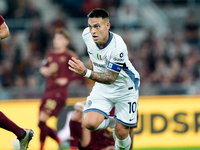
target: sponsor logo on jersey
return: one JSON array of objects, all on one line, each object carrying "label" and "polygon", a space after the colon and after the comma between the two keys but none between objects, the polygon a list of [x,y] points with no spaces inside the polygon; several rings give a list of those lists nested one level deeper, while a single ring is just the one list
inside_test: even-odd
[{"label": "sponsor logo on jersey", "polygon": [[95,62],[93,62],[93,65],[98,67],[105,68],[105,66],[97,63]]},{"label": "sponsor logo on jersey", "polygon": [[112,59],[115,61],[124,61],[124,59],[115,57]]}]

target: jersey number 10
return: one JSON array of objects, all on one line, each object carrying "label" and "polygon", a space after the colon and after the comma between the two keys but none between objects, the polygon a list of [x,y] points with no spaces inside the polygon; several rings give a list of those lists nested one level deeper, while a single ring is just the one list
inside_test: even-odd
[{"label": "jersey number 10", "polygon": [[131,103],[133,102],[128,102],[129,106],[129,113],[135,113],[136,109],[136,102]]}]

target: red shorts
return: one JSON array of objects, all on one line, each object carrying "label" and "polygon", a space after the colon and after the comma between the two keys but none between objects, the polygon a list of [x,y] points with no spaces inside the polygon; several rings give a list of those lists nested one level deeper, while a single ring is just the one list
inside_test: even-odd
[{"label": "red shorts", "polygon": [[54,96],[50,97],[45,97],[45,95],[42,99],[42,101],[40,107],[40,111],[43,111],[47,113],[48,114],[50,115],[48,116],[57,116],[58,114],[62,109],[63,108],[66,106],[66,98],[58,97]]}]

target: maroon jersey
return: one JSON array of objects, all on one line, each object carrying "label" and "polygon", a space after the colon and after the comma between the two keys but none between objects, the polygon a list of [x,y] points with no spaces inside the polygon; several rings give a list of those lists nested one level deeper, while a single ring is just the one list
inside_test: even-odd
[{"label": "maroon jersey", "polygon": [[108,128],[106,129],[94,131],[91,132],[92,144],[92,150],[99,150],[104,148],[108,146],[115,145],[115,140],[114,142],[112,130],[111,128]]},{"label": "maroon jersey", "polygon": [[46,63],[45,66],[50,68],[51,72],[53,72],[53,74],[52,76],[47,78],[46,80],[46,84],[45,93],[44,95],[54,95],[55,93],[59,93],[66,97],[67,93],[67,85],[63,86],[60,86],[55,83],[55,80],[62,77],[69,78],[72,72],[68,69],[68,62],[71,57],[70,55],[65,52],[63,53],[59,53],[59,54],[51,52],[52,53],[49,53],[46,59]]},{"label": "maroon jersey", "polygon": [[0,15],[0,25],[2,25],[4,23],[5,19]]},{"label": "maroon jersey", "polygon": [[62,108],[63,107],[65,106],[65,102],[67,97],[67,85],[63,86],[60,86],[55,83],[55,80],[62,77],[67,78],[69,79],[72,74],[72,73],[68,68],[68,62],[71,57],[72,56],[65,52],[63,53],[56,53],[52,52],[50,53],[49,53],[46,59],[46,64],[44,65],[50,69],[52,73],[53,72],[52,76],[47,78],[46,81],[46,85],[44,94],[42,99],[42,103],[40,109],[41,111],[41,109],[47,112],[48,114],[53,115],[57,115]]}]

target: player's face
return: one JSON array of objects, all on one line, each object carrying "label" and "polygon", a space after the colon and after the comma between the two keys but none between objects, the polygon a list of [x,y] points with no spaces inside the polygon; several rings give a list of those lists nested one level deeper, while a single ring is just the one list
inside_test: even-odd
[{"label": "player's face", "polygon": [[88,24],[90,31],[90,32],[95,43],[97,43],[100,47],[104,46],[107,42],[109,38],[109,34],[108,30],[110,29],[110,22],[109,24],[108,19],[104,19],[100,17],[98,18],[89,18],[88,20]]},{"label": "player's face", "polygon": [[55,34],[53,41],[53,47],[56,49],[61,49],[66,48],[69,43],[69,40],[65,38],[65,36],[61,34],[57,33],[58,34]]}]

